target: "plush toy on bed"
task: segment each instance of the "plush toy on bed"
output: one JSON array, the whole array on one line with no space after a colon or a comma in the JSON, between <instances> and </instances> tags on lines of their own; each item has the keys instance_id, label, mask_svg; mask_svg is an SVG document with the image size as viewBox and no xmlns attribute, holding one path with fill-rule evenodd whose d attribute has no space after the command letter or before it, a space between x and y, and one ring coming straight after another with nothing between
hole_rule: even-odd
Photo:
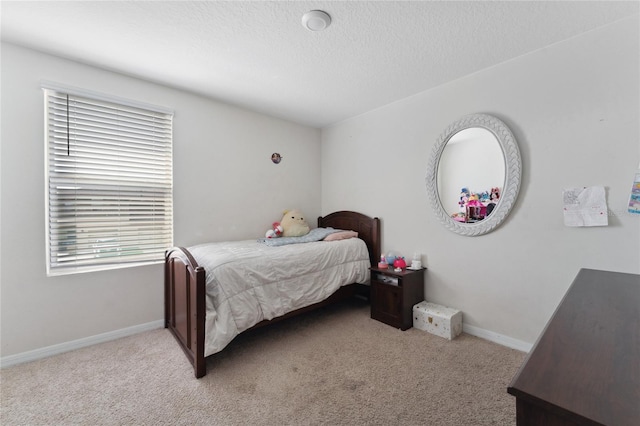
<instances>
[{"instance_id":1,"label":"plush toy on bed","mask_svg":"<svg viewBox=\"0 0 640 426\"><path fill-rule=\"evenodd\" d=\"M265 238L276 238L281 236L283 232L283 228L279 222L275 222L272 224L272 228L267 231L266 230Z\"/></svg>"},{"instance_id":2,"label":"plush toy on bed","mask_svg":"<svg viewBox=\"0 0 640 426\"><path fill-rule=\"evenodd\" d=\"M307 222L305 221L304 216L300 210L295 209L293 210L285 210L284 215L280 223L283 229L282 235L285 237L296 237L305 235L310 232L310 228Z\"/></svg>"}]
</instances>

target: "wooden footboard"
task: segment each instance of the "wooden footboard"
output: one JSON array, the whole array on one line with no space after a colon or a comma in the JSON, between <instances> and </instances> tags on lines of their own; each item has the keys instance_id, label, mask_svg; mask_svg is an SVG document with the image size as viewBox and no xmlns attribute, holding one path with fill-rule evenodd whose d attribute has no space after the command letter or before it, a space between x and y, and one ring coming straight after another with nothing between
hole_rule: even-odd
<instances>
[{"instance_id":1,"label":"wooden footboard","mask_svg":"<svg viewBox=\"0 0 640 426\"><path fill-rule=\"evenodd\" d=\"M206 367L204 355L205 323L205 270L197 264L194 258L186 249L177 247L167 251L165 258L165 328L169 329L175 337L194 368L195 375L198 379L206 374Z\"/></svg>"},{"instance_id":2,"label":"wooden footboard","mask_svg":"<svg viewBox=\"0 0 640 426\"><path fill-rule=\"evenodd\" d=\"M165 327L171 331L193 366L196 379L206 375L206 361L204 356L205 336L206 288L205 269L199 266L189 251L181 246L167 250L165 257ZM318 226L357 231L367 245L372 264L376 264L380 255L380 222L378 218L371 218L356 212L342 211L318 218ZM297 310L280 317L258 323L253 328L264 326L354 296L357 290L357 284L352 284L341 288L324 301Z\"/></svg>"}]
</instances>

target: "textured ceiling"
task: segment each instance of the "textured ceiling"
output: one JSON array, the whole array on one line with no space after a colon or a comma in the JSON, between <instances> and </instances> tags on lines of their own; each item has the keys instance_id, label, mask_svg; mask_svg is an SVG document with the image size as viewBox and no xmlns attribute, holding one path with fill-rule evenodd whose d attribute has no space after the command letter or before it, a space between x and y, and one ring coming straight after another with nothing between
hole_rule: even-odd
<instances>
[{"instance_id":1,"label":"textured ceiling","mask_svg":"<svg viewBox=\"0 0 640 426\"><path fill-rule=\"evenodd\" d=\"M324 127L626 17L639 15L638 1L389 1L99 1L46 2L1 1L2 40L119 72L187 90L225 102L314 127ZM310 32L301 26L301 16L314 8L324 10L332 16L332 25L324 32Z\"/></svg>"}]
</instances>

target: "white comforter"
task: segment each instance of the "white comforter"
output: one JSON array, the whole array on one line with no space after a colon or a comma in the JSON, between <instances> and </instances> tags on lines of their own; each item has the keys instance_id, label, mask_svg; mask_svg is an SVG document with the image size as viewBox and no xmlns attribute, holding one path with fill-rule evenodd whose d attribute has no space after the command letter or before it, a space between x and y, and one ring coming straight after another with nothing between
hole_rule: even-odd
<instances>
[{"instance_id":1,"label":"white comforter","mask_svg":"<svg viewBox=\"0 0 640 426\"><path fill-rule=\"evenodd\" d=\"M206 244L190 247L190 251L200 266L205 267L207 292L206 307L205 356L219 352L241 332L263 320L275 318L293 310L325 300L341 286L353 283L367 283L369 279L369 269L370 263L366 244L358 238L328 242L322 241L276 247L270 247L255 241L244 241Z\"/></svg>"}]
</instances>

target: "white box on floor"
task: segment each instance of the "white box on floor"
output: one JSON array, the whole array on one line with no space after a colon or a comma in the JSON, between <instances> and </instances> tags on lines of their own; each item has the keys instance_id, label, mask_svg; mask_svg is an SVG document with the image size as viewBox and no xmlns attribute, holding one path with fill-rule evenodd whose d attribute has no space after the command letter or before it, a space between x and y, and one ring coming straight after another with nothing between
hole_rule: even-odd
<instances>
[{"instance_id":1,"label":"white box on floor","mask_svg":"<svg viewBox=\"0 0 640 426\"><path fill-rule=\"evenodd\" d=\"M451 340L457 336L462 332L462 312L453 308L443 306L423 301L413 306L413 327Z\"/></svg>"}]
</instances>

